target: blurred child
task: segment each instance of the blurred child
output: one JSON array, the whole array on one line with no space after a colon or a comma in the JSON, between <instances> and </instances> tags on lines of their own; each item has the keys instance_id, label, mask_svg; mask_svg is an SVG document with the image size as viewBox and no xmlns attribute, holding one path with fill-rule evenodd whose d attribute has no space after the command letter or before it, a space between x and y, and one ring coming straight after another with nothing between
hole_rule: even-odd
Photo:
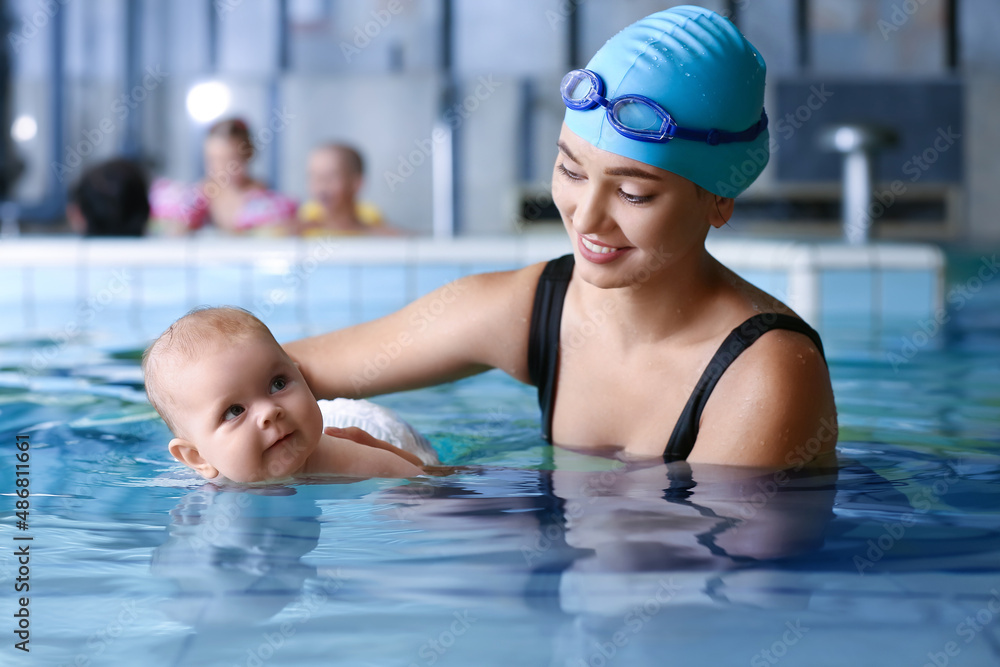
<instances>
[{"instance_id":1,"label":"blurred child","mask_svg":"<svg viewBox=\"0 0 1000 667\"><path fill-rule=\"evenodd\" d=\"M267 185L249 176L249 164L256 152L247 124L240 118L218 121L209 128L204 144L205 178L194 186L162 178L154 182L150 194L154 223L157 231L169 234L187 233L210 225L222 232L230 234L285 235L293 230L296 206L293 200L280 193L268 189Z\"/></svg>"},{"instance_id":2,"label":"blurred child","mask_svg":"<svg viewBox=\"0 0 1000 667\"><path fill-rule=\"evenodd\" d=\"M357 150L345 144L327 143L316 147L308 158L308 186L311 199L299 207L300 234L307 236L315 236L329 234L353 234L394 235L400 232L386 225L377 208L371 204L356 201L363 184L364 165L362 156Z\"/></svg>"},{"instance_id":3,"label":"blurred child","mask_svg":"<svg viewBox=\"0 0 1000 667\"><path fill-rule=\"evenodd\" d=\"M106 161L89 168L71 190L67 210L67 218L71 228L76 232L88 237L111 236L144 236L150 213L150 205L148 199L148 181L141 167L131 160L120 158Z\"/></svg>"}]
</instances>

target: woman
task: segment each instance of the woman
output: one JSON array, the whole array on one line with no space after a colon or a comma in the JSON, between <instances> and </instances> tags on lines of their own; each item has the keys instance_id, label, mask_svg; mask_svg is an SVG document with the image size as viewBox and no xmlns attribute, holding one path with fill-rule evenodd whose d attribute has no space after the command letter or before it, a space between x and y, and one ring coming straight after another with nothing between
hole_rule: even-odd
<instances>
[{"instance_id":1,"label":"woman","mask_svg":"<svg viewBox=\"0 0 1000 667\"><path fill-rule=\"evenodd\" d=\"M209 223L222 232L231 234L262 233L266 235L282 235L292 232L296 211L296 203L282 194L268 190L265 184L252 178L247 168L256 151L246 123L239 119L230 119L217 122L209 128L204 144L206 178L193 186L164 179L154 181L150 194L151 213L156 230L174 235L200 229Z\"/></svg>"},{"instance_id":2,"label":"woman","mask_svg":"<svg viewBox=\"0 0 1000 667\"><path fill-rule=\"evenodd\" d=\"M703 244L709 228L725 225L734 210L733 197L753 181L766 163L768 135L762 106L765 68L762 58L730 22L713 12L690 6L660 12L631 25L606 43L585 69L568 73L561 86L567 110L553 175L553 197L574 245L574 255L515 271L465 277L384 318L286 345L318 397L369 395L445 382L497 367L539 389L544 434L555 444L593 453L613 451L623 458L661 457L692 462L776 468L828 464L837 438L835 403L819 337L784 305L734 275L706 252ZM393 344L400 353L383 371L365 374L365 365ZM421 315L438 302L431 312L444 312L433 320Z\"/></svg>"}]
</instances>

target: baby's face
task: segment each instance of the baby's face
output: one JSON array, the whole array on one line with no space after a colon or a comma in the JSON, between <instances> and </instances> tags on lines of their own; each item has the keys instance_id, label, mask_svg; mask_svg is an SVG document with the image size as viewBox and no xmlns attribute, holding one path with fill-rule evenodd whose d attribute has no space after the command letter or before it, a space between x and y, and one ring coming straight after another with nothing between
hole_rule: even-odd
<instances>
[{"instance_id":1,"label":"baby's face","mask_svg":"<svg viewBox=\"0 0 1000 667\"><path fill-rule=\"evenodd\" d=\"M204 477L212 478L220 473L232 481L249 482L283 478L298 472L316 448L322 435L323 421L317 402L299 370L276 343L262 335L254 334L233 339L218 338L206 342L197 359L179 359L173 366L168 383L177 438L191 444L208 466L191 465Z\"/></svg>"}]
</instances>

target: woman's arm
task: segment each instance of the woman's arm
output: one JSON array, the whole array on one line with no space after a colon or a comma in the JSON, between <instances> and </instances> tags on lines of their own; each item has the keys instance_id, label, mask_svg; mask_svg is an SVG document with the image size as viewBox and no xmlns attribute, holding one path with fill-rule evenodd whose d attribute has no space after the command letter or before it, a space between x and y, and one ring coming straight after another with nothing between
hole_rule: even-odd
<instances>
[{"instance_id":1,"label":"woman's arm","mask_svg":"<svg viewBox=\"0 0 1000 667\"><path fill-rule=\"evenodd\" d=\"M325 427L323 433L336 438L350 440L359 444L390 452L404 459L413 465L422 468L423 462L414 454L404 450L388 442L380 440L369 433L358 427L341 428L337 427Z\"/></svg>"},{"instance_id":2,"label":"woman's arm","mask_svg":"<svg viewBox=\"0 0 1000 667\"><path fill-rule=\"evenodd\" d=\"M466 377L496 367L527 383L527 348L530 319L536 286L544 264L536 264L520 270L467 276L431 292L396 312L376 320L285 344L285 349L298 364L317 398L351 397L358 398L433 385Z\"/></svg>"},{"instance_id":3,"label":"woman's arm","mask_svg":"<svg viewBox=\"0 0 1000 667\"><path fill-rule=\"evenodd\" d=\"M360 445L383 450L403 459L411 465L417 467L423 474L437 476L446 476L461 471L475 470L467 466L426 465L414 454L399 448L390 443L376 438L369 433L358 427L349 427L342 429L334 427L326 427L323 434L342 440L348 440Z\"/></svg>"},{"instance_id":4,"label":"woman's arm","mask_svg":"<svg viewBox=\"0 0 1000 667\"><path fill-rule=\"evenodd\" d=\"M827 366L818 350L806 336L789 331L775 330L764 335L735 360L722 377L705 406L696 443L687 460L691 463L709 463L772 468L799 468L830 462L838 437L836 408Z\"/></svg>"},{"instance_id":5,"label":"woman's arm","mask_svg":"<svg viewBox=\"0 0 1000 667\"><path fill-rule=\"evenodd\" d=\"M324 433L321 437L318 454L313 455L305 474L338 474L347 476L367 478L373 477L394 478L404 478L424 475L423 467L414 464L403 457L389 444L389 450L374 443L380 442L370 436L365 442L355 441L359 434L346 434L352 437L342 437Z\"/></svg>"}]
</instances>

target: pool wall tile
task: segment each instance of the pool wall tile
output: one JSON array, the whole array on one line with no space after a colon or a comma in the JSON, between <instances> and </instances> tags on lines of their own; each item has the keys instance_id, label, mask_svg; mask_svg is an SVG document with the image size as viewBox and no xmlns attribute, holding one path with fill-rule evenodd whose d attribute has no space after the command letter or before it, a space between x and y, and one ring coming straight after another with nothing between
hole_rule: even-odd
<instances>
[{"instance_id":1,"label":"pool wall tile","mask_svg":"<svg viewBox=\"0 0 1000 667\"><path fill-rule=\"evenodd\" d=\"M19 304L23 297L25 267L0 267L0 306L5 307L11 304Z\"/></svg>"},{"instance_id":2,"label":"pool wall tile","mask_svg":"<svg viewBox=\"0 0 1000 667\"><path fill-rule=\"evenodd\" d=\"M307 274L302 274L299 280L295 283L297 296L303 299L311 307L334 303L347 305L350 300L350 292L351 274L357 271L356 267L339 265L322 265Z\"/></svg>"},{"instance_id":3,"label":"pool wall tile","mask_svg":"<svg viewBox=\"0 0 1000 667\"><path fill-rule=\"evenodd\" d=\"M455 280L464 275L461 271L459 266L455 265L444 265L434 264L418 266L416 276L416 297L422 296L446 284Z\"/></svg>"},{"instance_id":4,"label":"pool wall tile","mask_svg":"<svg viewBox=\"0 0 1000 667\"><path fill-rule=\"evenodd\" d=\"M237 266L224 266L212 265L198 268L194 271L194 290L193 297L197 305L233 305L251 309L253 300L253 281L252 268L245 265Z\"/></svg>"},{"instance_id":5,"label":"pool wall tile","mask_svg":"<svg viewBox=\"0 0 1000 667\"><path fill-rule=\"evenodd\" d=\"M159 333L167 312L171 321L196 305L238 305L249 309L271 324L295 321L302 328L330 328L379 317L466 274L510 270L572 251L566 236L528 235L523 237L439 239L424 238L303 240L299 239L213 239L101 240L24 238L0 244L0 280L0 302L11 314L0 331L64 327L75 318L74 309L103 294L110 307L127 309L133 325ZM943 252L930 245L877 243L864 246L710 237L706 245L714 257L756 286L782 300L814 326L881 326L884 320L927 317L943 304ZM132 277L127 286L108 296L105 292L116 286L116 272ZM149 328L143 319L153 316L157 326Z\"/></svg>"},{"instance_id":6,"label":"pool wall tile","mask_svg":"<svg viewBox=\"0 0 1000 667\"><path fill-rule=\"evenodd\" d=\"M910 318L923 317L928 314L928 304L934 302L935 276L931 271L883 271L881 275L882 297L881 302L882 312L886 318Z\"/></svg>"},{"instance_id":7,"label":"pool wall tile","mask_svg":"<svg viewBox=\"0 0 1000 667\"><path fill-rule=\"evenodd\" d=\"M871 326L876 306L874 288L874 274L868 270L828 270L822 272L819 282L820 288L820 302L821 324L825 327L835 327L850 322L852 326L863 324Z\"/></svg>"}]
</instances>

